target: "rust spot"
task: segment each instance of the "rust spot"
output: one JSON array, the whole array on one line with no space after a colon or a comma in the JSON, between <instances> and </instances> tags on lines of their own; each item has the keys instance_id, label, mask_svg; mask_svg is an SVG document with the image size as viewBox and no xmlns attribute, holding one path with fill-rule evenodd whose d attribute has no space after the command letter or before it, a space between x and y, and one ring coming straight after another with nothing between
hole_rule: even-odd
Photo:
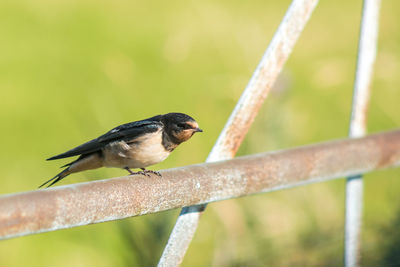
<instances>
[{"instance_id":1,"label":"rust spot","mask_svg":"<svg viewBox=\"0 0 400 267\"><path fill-rule=\"evenodd\" d=\"M387 135L387 136L377 139L377 142L378 148L380 152L380 158L378 163L377 164L377 168L382 168L387 167L394 164L395 161L399 161L400 155L400 142L398 141L400 137L400 132L396 131Z\"/></svg>"}]
</instances>

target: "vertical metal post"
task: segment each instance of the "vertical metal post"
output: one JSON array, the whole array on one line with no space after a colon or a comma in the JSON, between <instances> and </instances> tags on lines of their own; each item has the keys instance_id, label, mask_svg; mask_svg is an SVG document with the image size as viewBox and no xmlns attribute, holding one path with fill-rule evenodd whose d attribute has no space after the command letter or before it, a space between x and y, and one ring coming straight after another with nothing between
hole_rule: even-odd
<instances>
[{"instance_id":1,"label":"vertical metal post","mask_svg":"<svg viewBox=\"0 0 400 267\"><path fill-rule=\"evenodd\" d=\"M353 138L365 135L366 131L366 124L367 110L370 94L369 89L373 71L373 66L375 61L377 46L378 22L380 4L380 0L364 0L360 32L356 74L354 85L352 109L351 119L350 123L349 136ZM345 226L345 247L344 260L345 266L350 267L359 265L360 251L360 241L363 194L363 181L361 175L347 177L346 190L346 203Z\"/></svg>"},{"instance_id":2,"label":"vertical metal post","mask_svg":"<svg viewBox=\"0 0 400 267\"><path fill-rule=\"evenodd\" d=\"M210 162L233 158L253 121L259 109L267 96L269 91L282 69L300 35L319 0L293 0L278 29L237 104L208 157L206 162ZM183 208L180 214L159 262L158 266L179 266L182 261L197 228L200 216L206 205L200 205Z\"/></svg>"}]
</instances>

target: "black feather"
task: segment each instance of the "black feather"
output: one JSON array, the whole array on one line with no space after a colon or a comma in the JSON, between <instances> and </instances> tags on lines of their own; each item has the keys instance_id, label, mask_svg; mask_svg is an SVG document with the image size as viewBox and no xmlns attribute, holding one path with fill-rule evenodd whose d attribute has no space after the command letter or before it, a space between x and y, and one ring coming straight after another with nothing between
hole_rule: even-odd
<instances>
[{"instance_id":1,"label":"black feather","mask_svg":"<svg viewBox=\"0 0 400 267\"><path fill-rule=\"evenodd\" d=\"M103 147L105 145L103 145L96 139L94 139L90 141L76 147L63 153L52 157L45 160L53 160L70 157L80 155L84 153L85 154L91 153L97 151Z\"/></svg>"},{"instance_id":2,"label":"black feather","mask_svg":"<svg viewBox=\"0 0 400 267\"><path fill-rule=\"evenodd\" d=\"M66 176L61 176L66 172L67 172L69 168L66 169L62 171L58 174L44 183L37 188L40 188L52 181L53 181L50 185L46 186L49 187L61 180L68 176L69 174L64 175Z\"/></svg>"},{"instance_id":3,"label":"black feather","mask_svg":"<svg viewBox=\"0 0 400 267\"><path fill-rule=\"evenodd\" d=\"M49 158L46 160L53 160L75 156L79 155L88 154L101 150L103 147L111 142L122 140L126 141L134 139L139 137L144 134L154 132L160 129L163 125L160 121L162 115L159 115L145 120L133 122L121 125L111 130L105 134L97 138L87 142L63 153Z\"/></svg>"}]
</instances>

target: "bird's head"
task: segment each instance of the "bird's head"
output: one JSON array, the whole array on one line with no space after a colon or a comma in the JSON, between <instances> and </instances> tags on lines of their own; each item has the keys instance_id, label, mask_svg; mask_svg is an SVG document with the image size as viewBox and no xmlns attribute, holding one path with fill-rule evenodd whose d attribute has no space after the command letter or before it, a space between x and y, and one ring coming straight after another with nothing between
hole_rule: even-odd
<instances>
[{"instance_id":1,"label":"bird's head","mask_svg":"<svg viewBox=\"0 0 400 267\"><path fill-rule=\"evenodd\" d=\"M174 143L179 144L186 141L192 137L194 133L199 132L203 132L199 127L198 123L191 117L185 114L181 113L169 113L164 115L163 116L162 121L165 127L166 132Z\"/></svg>"}]
</instances>

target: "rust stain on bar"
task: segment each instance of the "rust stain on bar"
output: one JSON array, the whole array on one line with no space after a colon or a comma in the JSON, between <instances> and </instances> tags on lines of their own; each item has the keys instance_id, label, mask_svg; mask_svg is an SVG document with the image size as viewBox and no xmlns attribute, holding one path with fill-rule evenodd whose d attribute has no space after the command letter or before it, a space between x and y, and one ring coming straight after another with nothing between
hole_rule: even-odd
<instances>
[{"instance_id":1,"label":"rust stain on bar","mask_svg":"<svg viewBox=\"0 0 400 267\"><path fill-rule=\"evenodd\" d=\"M9 238L36 233L113 220L187 206L200 204L301 185L308 183L363 173L376 169L400 165L400 130L354 139L349 139L324 143L286 150L247 156L219 162L200 164L162 171L163 177L153 176L149 178L141 176L116 178L9 195L0 196L0 239Z\"/></svg>"}]
</instances>

